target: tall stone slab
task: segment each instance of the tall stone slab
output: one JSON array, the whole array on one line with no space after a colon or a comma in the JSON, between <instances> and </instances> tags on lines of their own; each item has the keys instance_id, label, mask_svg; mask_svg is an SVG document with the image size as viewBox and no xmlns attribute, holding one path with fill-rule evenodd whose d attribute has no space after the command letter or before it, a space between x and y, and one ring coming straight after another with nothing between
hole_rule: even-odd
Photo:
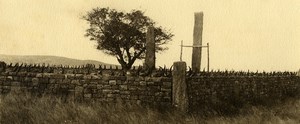
<instances>
[{"instance_id":1,"label":"tall stone slab","mask_svg":"<svg viewBox=\"0 0 300 124\"><path fill-rule=\"evenodd\" d=\"M202 44L202 40L203 24L203 12L196 12L194 15L194 24L193 41L193 46L201 46ZM200 71L201 61L201 54L202 52L201 47L193 47L192 58L192 70L195 71Z\"/></svg>"},{"instance_id":2,"label":"tall stone slab","mask_svg":"<svg viewBox=\"0 0 300 124\"><path fill-rule=\"evenodd\" d=\"M0 61L0 72L5 72L6 67L6 63L2 61Z\"/></svg>"},{"instance_id":3,"label":"tall stone slab","mask_svg":"<svg viewBox=\"0 0 300 124\"><path fill-rule=\"evenodd\" d=\"M172 78L173 76L172 83L173 81L172 88L172 102L173 106L177 108L178 109L183 112L187 112L188 110L188 96L187 92L186 75L186 63L182 61L178 61L180 62L174 62L173 67Z\"/></svg>"},{"instance_id":4,"label":"tall stone slab","mask_svg":"<svg viewBox=\"0 0 300 124\"><path fill-rule=\"evenodd\" d=\"M155 39L154 32L154 27L148 27L147 33L146 36L146 55L145 62L146 66L148 66L150 70L155 69L155 42L154 37Z\"/></svg>"}]
</instances>

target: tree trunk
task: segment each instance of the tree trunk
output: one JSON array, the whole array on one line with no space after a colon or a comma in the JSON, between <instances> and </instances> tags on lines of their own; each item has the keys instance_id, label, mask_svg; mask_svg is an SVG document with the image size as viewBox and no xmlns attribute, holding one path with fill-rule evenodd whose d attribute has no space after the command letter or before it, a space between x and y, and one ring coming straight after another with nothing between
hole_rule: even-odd
<instances>
[{"instance_id":1,"label":"tree trunk","mask_svg":"<svg viewBox=\"0 0 300 124\"><path fill-rule=\"evenodd\" d=\"M122 63L118 62L121 64L122 70L125 70L126 71L131 69L133 64L134 63L130 64L132 63Z\"/></svg>"}]
</instances>

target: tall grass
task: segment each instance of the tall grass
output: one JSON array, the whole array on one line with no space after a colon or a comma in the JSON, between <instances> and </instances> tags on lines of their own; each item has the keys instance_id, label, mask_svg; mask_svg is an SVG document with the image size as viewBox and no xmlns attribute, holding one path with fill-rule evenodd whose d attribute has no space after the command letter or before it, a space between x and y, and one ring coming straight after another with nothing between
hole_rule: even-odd
<instances>
[{"instance_id":1,"label":"tall grass","mask_svg":"<svg viewBox=\"0 0 300 124\"><path fill-rule=\"evenodd\" d=\"M108 123L125 124L130 123L130 124L153 123L155 124L160 123L184 123L223 124L239 124L248 123L252 124L267 123L273 124L280 123L300 123L300 100L292 99L285 103L280 105L269 107L256 106L256 107L251 106L241 109L242 114L234 116L211 116L207 117L195 114L184 114L174 110L161 112L157 110L135 105L128 105L119 103L113 104L103 104L95 102L87 102L83 103L73 102L65 102L58 98L46 96L40 97L33 97L29 95L10 94L2 97L0 103L0 123L3 124L53 124L63 124L67 123L74 124L99 124Z\"/></svg>"}]
</instances>

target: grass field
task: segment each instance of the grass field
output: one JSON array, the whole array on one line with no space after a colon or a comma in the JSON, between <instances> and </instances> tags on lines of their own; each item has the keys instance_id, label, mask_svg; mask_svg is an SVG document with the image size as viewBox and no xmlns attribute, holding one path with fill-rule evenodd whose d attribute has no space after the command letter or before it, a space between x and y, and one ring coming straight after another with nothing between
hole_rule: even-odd
<instances>
[{"instance_id":1,"label":"grass field","mask_svg":"<svg viewBox=\"0 0 300 124\"><path fill-rule=\"evenodd\" d=\"M174 110L166 112L161 112L151 109L133 105L110 104L90 103L64 102L57 98L53 98L45 96L40 98L32 97L29 95L14 95L10 94L2 97L0 104L0 124L42 124L46 123L55 124L62 124L66 123L75 124L85 124L110 123L125 124L129 123L131 124L154 123L154 124L161 123L183 123L218 124L265 124L263 123L272 124L282 124L286 123L289 124L300 123L300 100L290 100L283 104L270 107L263 107L259 106L255 107L251 106L241 109L242 114L233 116L226 115L206 116L194 114L184 114Z\"/></svg>"}]
</instances>

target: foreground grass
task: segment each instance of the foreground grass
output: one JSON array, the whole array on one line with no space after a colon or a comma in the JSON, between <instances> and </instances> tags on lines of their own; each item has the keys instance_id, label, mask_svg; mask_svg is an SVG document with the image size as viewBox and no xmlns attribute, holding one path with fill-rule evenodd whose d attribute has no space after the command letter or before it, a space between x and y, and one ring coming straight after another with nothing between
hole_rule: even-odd
<instances>
[{"instance_id":1,"label":"foreground grass","mask_svg":"<svg viewBox=\"0 0 300 124\"><path fill-rule=\"evenodd\" d=\"M241 114L236 116L212 116L206 117L194 114L186 115L176 111L163 112L139 106L131 105L112 104L88 103L63 102L61 99L44 96L40 98L32 97L28 95L11 95L11 94L1 98L0 104L0 124L41 124L47 123L60 124L68 123L81 124L113 123L124 124L130 123L130 124L153 123L155 124L160 123L181 123L226 124L242 124L247 123L252 124L267 123L271 124L292 123L300 123L300 100L290 100L284 104L271 107L251 107L251 106L241 109Z\"/></svg>"}]
</instances>

